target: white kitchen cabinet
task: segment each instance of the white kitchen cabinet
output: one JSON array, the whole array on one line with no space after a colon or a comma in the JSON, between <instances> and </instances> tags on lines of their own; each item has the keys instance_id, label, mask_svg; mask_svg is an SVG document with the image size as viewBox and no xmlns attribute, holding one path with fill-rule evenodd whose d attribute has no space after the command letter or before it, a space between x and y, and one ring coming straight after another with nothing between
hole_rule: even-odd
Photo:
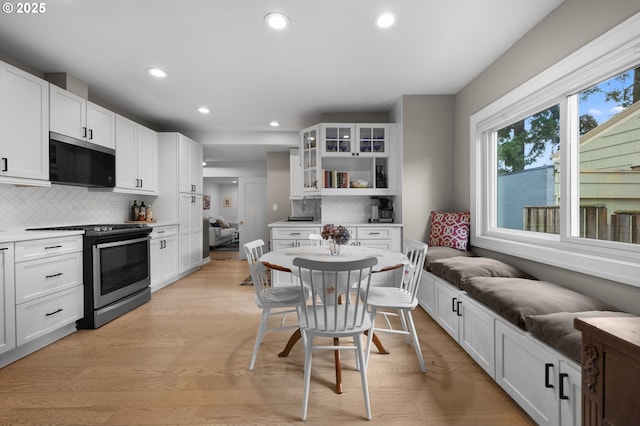
<instances>
[{"instance_id":1,"label":"white kitchen cabinet","mask_svg":"<svg viewBox=\"0 0 640 426\"><path fill-rule=\"evenodd\" d=\"M309 234L319 234L322 229L318 226L281 226L283 227L271 226L271 251L275 251L293 247L297 247L312 244L308 238ZM274 270L271 273L272 286L298 285L291 273Z\"/></svg>"},{"instance_id":2,"label":"white kitchen cabinet","mask_svg":"<svg viewBox=\"0 0 640 426\"><path fill-rule=\"evenodd\" d=\"M320 127L317 125L302 130L300 133L301 137L299 153L300 157L303 186L303 194L308 195L319 194L321 187L321 159L319 154L318 141Z\"/></svg>"},{"instance_id":3,"label":"white kitchen cabinet","mask_svg":"<svg viewBox=\"0 0 640 426\"><path fill-rule=\"evenodd\" d=\"M55 331L82 318L84 314L82 268L82 235L15 242L15 286L16 340L17 346L24 345Z\"/></svg>"},{"instance_id":4,"label":"white kitchen cabinet","mask_svg":"<svg viewBox=\"0 0 640 426\"><path fill-rule=\"evenodd\" d=\"M495 319L496 339L496 381L532 418L538 425L551 425L574 426L580 424L581 394L580 390L581 378L579 365L553 351L529 334L525 333L501 319Z\"/></svg>"},{"instance_id":5,"label":"white kitchen cabinet","mask_svg":"<svg viewBox=\"0 0 640 426\"><path fill-rule=\"evenodd\" d=\"M84 98L55 85L51 83L50 88L50 127L51 131L113 149L115 149L115 125L116 117L115 113L91 102Z\"/></svg>"},{"instance_id":6,"label":"white kitchen cabinet","mask_svg":"<svg viewBox=\"0 0 640 426\"><path fill-rule=\"evenodd\" d=\"M146 195L158 195L158 150L157 133L122 116L116 114L116 189L125 192Z\"/></svg>"},{"instance_id":7,"label":"white kitchen cabinet","mask_svg":"<svg viewBox=\"0 0 640 426\"><path fill-rule=\"evenodd\" d=\"M154 210L154 215L163 221L177 224L178 270L179 277L191 272L202 265L202 225L203 221L202 188L202 145L176 132L160 132L158 136L159 168L159 181L160 195L153 204Z\"/></svg>"},{"instance_id":8,"label":"white kitchen cabinet","mask_svg":"<svg viewBox=\"0 0 640 426\"><path fill-rule=\"evenodd\" d=\"M4 353L16 347L15 322L15 298L14 293L15 289L14 280L14 247L13 243L0 244L0 306L3 310L0 313L0 354Z\"/></svg>"},{"instance_id":9,"label":"white kitchen cabinet","mask_svg":"<svg viewBox=\"0 0 640 426\"><path fill-rule=\"evenodd\" d=\"M403 250L402 243L402 230L400 227L382 226L359 226L355 228L355 234L350 228L350 231L352 238L351 244L382 249L399 252Z\"/></svg>"},{"instance_id":10,"label":"white kitchen cabinet","mask_svg":"<svg viewBox=\"0 0 640 426\"><path fill-rule=\"evenodd\" d=\"M194 141L178 133L179 157L181 162L179 170L179 192L203 194L202 163L202 156L203 149L201 144Z\"/></svg>"},{"instance_id":11,"label":"white kitchen cabinet","mask_svg":"<svg viewBox=\"0 0 640 426\"><path fill-rule=\"evenodd\" d=\"M370 124L322 123L320 126L321 135L320 142L322 157L385 157L389 155L389 128L388 124Z\"/></svg>"},{"instance_id":12,"label":"white kitchen cabinet","mask_svg":"<svg viewBox=\"0 0 640 426\"><path fill-rule=\"evenodd\" d=\"M0 126L3 142L0 146L0 183L15 184L24 184L34 186L50 186L49 177L49 83L8 64L0 61Z\"/></svg>"},{"instance_id":13,"label":"white kitchen cabinet","mask_svg":"<svg viewBox=\"0 0 640 426\"><path fill-rule=\"evenodd\" d=\"M172 283L177 279L178 265L177 226L171 225L154 227L152 234L151 232L150 251L150 283L151 291L154 292Z\"/></svg>"},{"instance_id":14,"label":"white kitchen cabinet","mask_svg":"<svg viewBox=\"0 0 640 426\"><path fill-rule=\"evenodd\" d=\"M304 182L300 157L300 152L299 148L290 149L290 199L301 199L304 195L304 189L303 182Z\"/></svg>"}]
</instances>

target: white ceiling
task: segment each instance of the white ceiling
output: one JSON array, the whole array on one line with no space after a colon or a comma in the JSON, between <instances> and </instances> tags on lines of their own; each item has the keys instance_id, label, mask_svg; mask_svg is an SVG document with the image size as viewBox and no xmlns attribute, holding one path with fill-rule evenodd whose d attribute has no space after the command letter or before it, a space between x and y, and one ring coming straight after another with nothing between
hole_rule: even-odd
<instances>
[{"instance_id":1,"label":"white ceiling","mask_svg":"<svg viewBox=\"0 0 640 426\"><path fill-rule=\"evenodd\" d=\"M158 130L179 131L205 144L205 160L230 161L261 159L270 150L285 150L296 140L293 132L319 121L320 114L389 111L403 94L456 94L563 0L187 0L46 0L43 14L0 13L0 53L42 73L67 72L88 84L90 97L140 120ZM265 27L263 18L270 11L282 11L292 19L290 29L278 32ZM373 18L382 10L391 10L399 16L397 26L383 31L374 27ZM165 80L151 79L144 69L155 65L169 72ZM204 116L195 110L204 104L212 111ZM268 125L272 119L282 123L276 131Z\"/></svg>"}]
</instances>

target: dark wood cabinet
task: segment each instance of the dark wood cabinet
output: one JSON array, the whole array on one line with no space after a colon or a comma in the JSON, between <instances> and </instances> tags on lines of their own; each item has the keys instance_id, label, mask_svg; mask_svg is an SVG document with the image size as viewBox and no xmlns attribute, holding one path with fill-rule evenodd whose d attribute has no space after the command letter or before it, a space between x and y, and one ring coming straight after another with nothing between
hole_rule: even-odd
<instances>
[{"instance_id":1,"label":"dark wood cabinet","mask_svg":"<svg viewBox=\"0 0 640 426\"><path fill-rule=\"evenodd\" d=\"M612 318L576 318L574 325L582 334L582 425L595 426L617 426L640 425L640 317Z\"/></svg>"}]
</instances>

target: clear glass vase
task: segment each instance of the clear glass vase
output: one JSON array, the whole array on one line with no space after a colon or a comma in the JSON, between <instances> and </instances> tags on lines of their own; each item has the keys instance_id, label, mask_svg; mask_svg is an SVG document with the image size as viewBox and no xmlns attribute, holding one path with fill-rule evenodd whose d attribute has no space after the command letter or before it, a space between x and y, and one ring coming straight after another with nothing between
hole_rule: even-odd
<instances>
[{"instance_id":1,"label":"clear glass vase","mask_svg":"<svg viewBox=\"0 0 640 426\"><path fill-rule=\"evenodd\" d=\"M333 256L336 256L340 254L340 244L333 240L332 239L329 243L330 254Z\"/></svg>"}]
</instances>

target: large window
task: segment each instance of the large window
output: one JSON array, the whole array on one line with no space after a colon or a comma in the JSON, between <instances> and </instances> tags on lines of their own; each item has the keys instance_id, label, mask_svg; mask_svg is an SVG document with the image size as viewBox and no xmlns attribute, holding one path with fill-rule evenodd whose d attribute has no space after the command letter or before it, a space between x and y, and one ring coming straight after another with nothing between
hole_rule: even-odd
<instances>
[{"instance_id":1,"label":"large window","mask_svg":"<svg viewBox=\"0 0 640 426\"><path fill-rule=\"evenodd\" d=\"M472 188L472 245L639 286L640 266L640 50L636 47L640 32L640 15L636 15L587 47L567 58L471 117L472 172L476 179Z\"/></svg>"}]
</instances>

